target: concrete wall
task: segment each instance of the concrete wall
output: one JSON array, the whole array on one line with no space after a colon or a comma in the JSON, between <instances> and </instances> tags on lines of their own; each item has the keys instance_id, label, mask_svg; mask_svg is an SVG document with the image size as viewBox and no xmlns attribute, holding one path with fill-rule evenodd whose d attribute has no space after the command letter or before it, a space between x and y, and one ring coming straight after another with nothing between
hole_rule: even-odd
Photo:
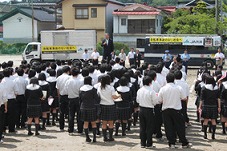
<instances>
[{"instance_id":1,"label":"concrete wall","mask_svg":"<svg viewBox=\"0 0 227 151\"><path fill-rule=\"evenodd\" d=\"M74 27L75 12L75 8L71 6L74 4L74 0L64 0L62 3L62 25L67 29L73 29Z\"/></svg>"},{"instance_id":2,"label":"concrete wall","mask_svg":"<svg viewBox=\"0 0 227 151\"><path fill-rule=\"evenodd\" d=\"M22 14L19 13L3 21L3 30L4 28L3 37L3 41L6 42L14 43L19 42L28 42L32 41L32 19ZM37 22L38 21L34 20L34 37L36 41L38 37L37 28Z\"/></svg>"}]
</instances>

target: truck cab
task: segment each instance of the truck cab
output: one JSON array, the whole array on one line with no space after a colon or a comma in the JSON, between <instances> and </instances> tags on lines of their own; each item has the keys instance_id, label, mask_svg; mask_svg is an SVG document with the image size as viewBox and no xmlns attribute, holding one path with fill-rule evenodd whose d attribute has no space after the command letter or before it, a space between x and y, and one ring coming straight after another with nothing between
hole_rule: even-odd
<instances>
[{"instance_id":1,"label":"truck cab","mask_svg":"<svg viewBox=\"0 0 227 151\"><path fill-rule=\"evenodd\" d=\"M27 60L30 64L31 63L35 61L40 61L41 59L41 43L37 42L30 42L32 43L28 43L24 50L24 53L23 51L22 56L23 60Z\"/></svg>"}]
</instances>

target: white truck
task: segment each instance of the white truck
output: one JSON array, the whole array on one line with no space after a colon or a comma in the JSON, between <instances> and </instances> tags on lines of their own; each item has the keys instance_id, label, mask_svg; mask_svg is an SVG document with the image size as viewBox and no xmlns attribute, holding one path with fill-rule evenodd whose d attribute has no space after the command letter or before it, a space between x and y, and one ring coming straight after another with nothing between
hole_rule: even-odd
<instances>
[{"instance_id":1,"label":"white truck","mask_svg":"<svg viewBox=\"0 0 227 151\"><path fill-rule=\"evenodd\" d=\"M23 60L25 60L29 63L38 62L52 61L59 60L73 60L71 61L77 60L81 60L85 49L87 49L89 54L91 54L96 47L96 31L94 30L53 30L49 31L41 31L41 43L39 42L32 42L28 43L22 55Z\"/></svg>"}]
</instances>

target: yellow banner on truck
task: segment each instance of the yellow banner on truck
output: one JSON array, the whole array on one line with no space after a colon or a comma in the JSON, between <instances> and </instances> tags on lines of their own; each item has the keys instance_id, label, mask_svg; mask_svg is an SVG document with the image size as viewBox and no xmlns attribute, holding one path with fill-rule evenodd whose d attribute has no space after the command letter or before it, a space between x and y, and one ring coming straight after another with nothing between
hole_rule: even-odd
<instances>
[{"instance_id":1,"label":"yellow banner on truck","mask_svg":"<svg viewBox=\"0 0 227 151\"><path fill-rule=\"evenodd\" d=\"M53 52L68 51L77 51L77 47L75 46L42 46L42 52Z\"/></svg>"},{"instance_id":2,"label":"yellow banner on truck","mask_svg":"<svg viewBox=\"0 0 227 151\"><path fill-rule=\"evenodd\" d=\"M150 37L150 43L182 43L183 41L183 37Z\"/></svg>"}]
</instances>

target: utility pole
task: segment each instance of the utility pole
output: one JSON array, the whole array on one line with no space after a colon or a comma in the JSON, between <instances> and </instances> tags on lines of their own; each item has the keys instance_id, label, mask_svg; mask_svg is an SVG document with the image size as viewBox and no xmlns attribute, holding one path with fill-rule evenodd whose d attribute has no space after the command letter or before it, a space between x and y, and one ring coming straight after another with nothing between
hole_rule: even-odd
<instances>
[{"instance_id":1,"label":"utility pole","mask_svg":"<svg viewBox=\"0 0 227 151\"><path fill-rule=\"evenodd\" d=\"M32 41L34 42L35 41L34 34L34 13L33 0L31 0L32 4Z\"/></svg>"},{"instance_id":2,"label":"utility pole","mask_svg":"<svg viewBox=\"0 0 227 151\"><path fill-rule=\"evenodd\" d=\"M219 12L218 14L219 10L218 12L219 8L219 4L218 6L219 0L215 0L215 22L216 34L218 34L218 22L219 18L218 20L219 16Z\"/></svg>"}]
</instances>

